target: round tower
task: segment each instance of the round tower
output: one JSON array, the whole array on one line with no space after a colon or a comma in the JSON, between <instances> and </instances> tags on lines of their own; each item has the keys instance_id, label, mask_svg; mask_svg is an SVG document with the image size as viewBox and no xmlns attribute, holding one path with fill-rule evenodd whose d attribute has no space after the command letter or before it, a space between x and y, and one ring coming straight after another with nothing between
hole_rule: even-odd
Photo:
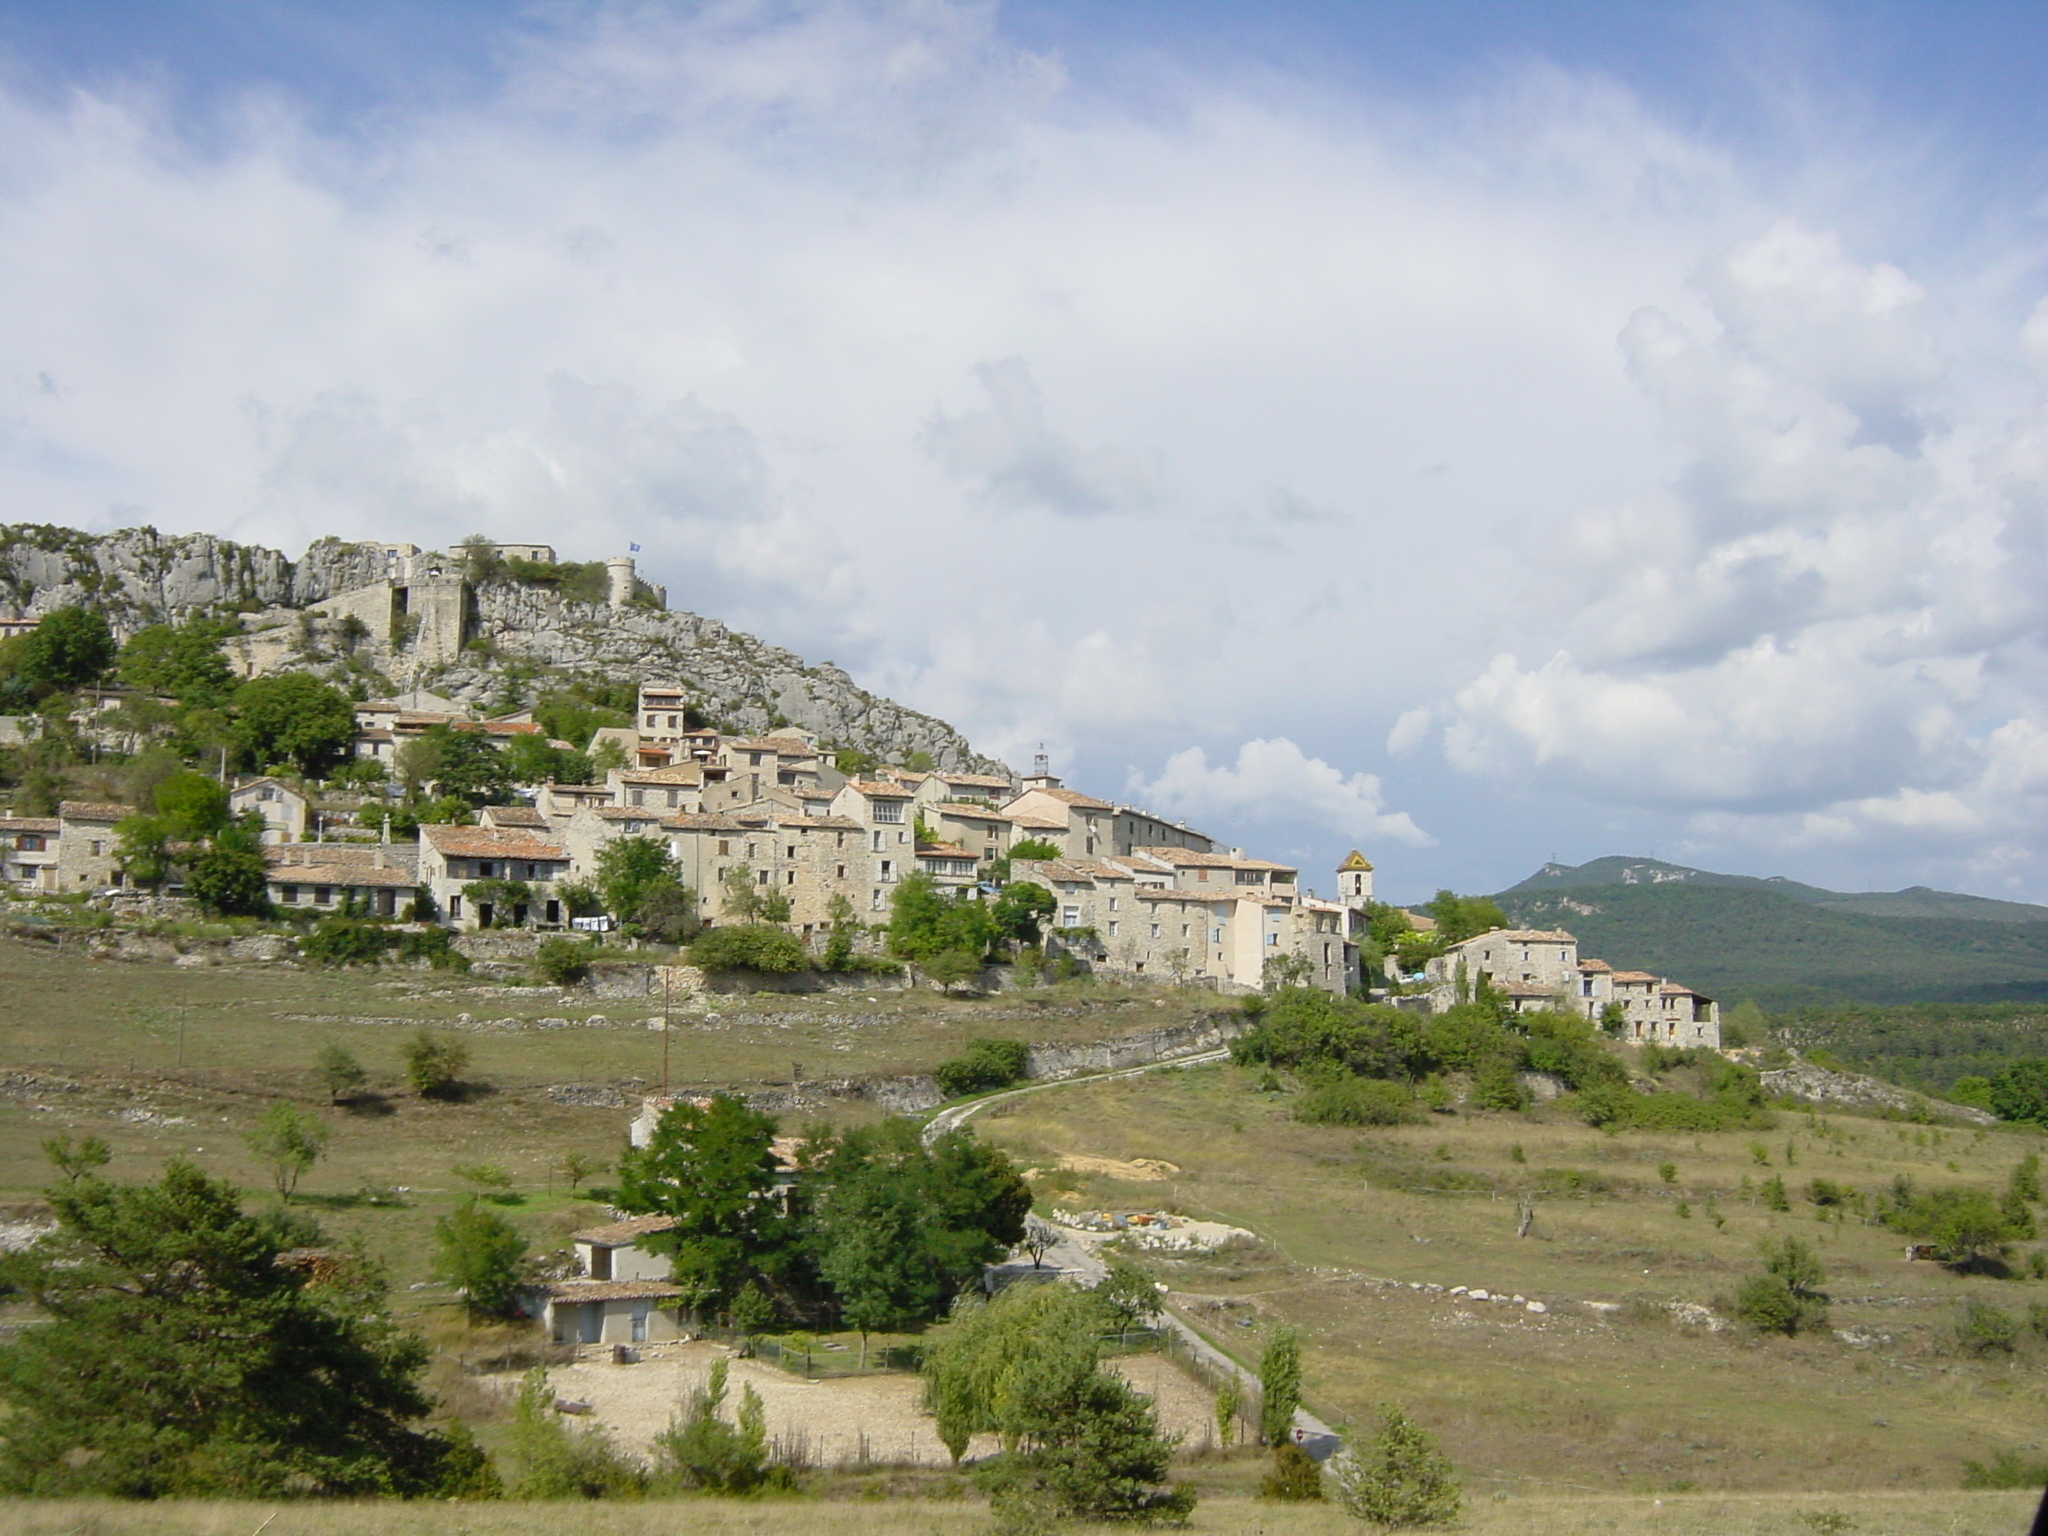
<instances>
[{"instance_id":1,"label":"round tower","mask_svg":"<svg viewBox=\"0 0 2048 1536\"><path fill-rule=\"evenodd\" d=\"M609 557L605 562L608 581L608 605L615 610L625 609L631 605L636 587L635 561L630 555Z\"/></svg>"},{"instance_id":2,"label":"round tower","mask_svg":"<svg viewBox=\"0 0 2048 1536\"><path fill-rule=\"evenodd\" d=\"M1356 849L1337 868L1337 891L1339 903L1362 910L1371 901L1373 896L1373 866Z\"/></svg>"}]
</instances>

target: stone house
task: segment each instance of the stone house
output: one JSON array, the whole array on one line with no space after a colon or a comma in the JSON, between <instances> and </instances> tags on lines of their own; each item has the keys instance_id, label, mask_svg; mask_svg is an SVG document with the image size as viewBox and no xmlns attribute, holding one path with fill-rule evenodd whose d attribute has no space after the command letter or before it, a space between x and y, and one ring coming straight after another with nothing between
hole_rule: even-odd
<instances>
[{"instance_id":1,"label":"stone house","mask_svg":"<svg viewBox=\"0 0 2048 1536\"><path fill-rule=\"evenodd\" d=\"M0 878L23 890L54 893L60 889L59 846L63 823L56 817L0 817Z\"/></svg>"},{"instance_id":2,"label":"stone house","mask_svg":"<svg viewBox=\"0 0 2048 1536\"><path fill-rule=\"evenodd\" d=\"M562 842L527 829L430 825L420 827L419 883L427 889L447 925L463 929L484 926L562 926L565 915L552 887L569 875L569 856ZM516 881L528 886L530 895L504 912L505 901L465 897L464 886L477 881Z\"/></svg>"},{"instance_id":3,"label":"stone house","mask_svg":"<svg viewBox=\"0 0 2048 1536\"><path fill-rule=\"evenodd\" d=\"M703 916L708 925L725 920L727 872L743 868L761 894L776 893L788 898L792 910L786 924L808 941L830 928L832 897L843 894L865 921L876 921L874 914L886 914L888 886L876 877L879 860L868 848L868 829L849 817L810 817L757 808L738 813L677 815L661 823L685 882L698 892ZM900 861L889 857L893 880Z\"/></svg>"},{"instance_id":4,"label":"stone house","mask_svg":"<svg viewBox=\"0 0 2048 1536\"><path fill-rule=\"evenodd\" d=\"M1543 1006L1569 1006L1579 1002L1578 1010L1597 1017L1598 1008L1584 1009L1576 937L1564 931L1497 929L1462 942L1429 961L1424 976L1431 983L1433 1004L1440 994L1447 999L1437 1009L1453 1005L1461 973L1468 995L1483 974L1493 989L1504 993L1512 986L1518 999L1550 999Z\"/></svg>"},{"instance_id":5,"label":"stone house","mask_svg":"<svg viewBox=\"0 0 2048 1536\"><path fill-rule=\"evenodd\" d=\"M971 849L979 860L991 860L1005 856L1013 839L1015 824L1009 814L982 802L964 801L938 801L916 804L916 814L939 840Z\"/></svg>"},{"instance_id":6,"label":"stone house","mask_svg":"<svg viewBox=\"0 0 2048 1536\"><path fill-rule=\"evenodd\" d=\"M238 818L250 811L259 812L265 824L263 839L264 844L296 843L305 839L310 820L311 802L308 796L286 781L271 776L238 781L229 792L229 813Z\"/></svg>"},{"instance_id":7,"label":"stone house","mask_svg":"<svg viewBox=\"0 0 2048 1536\"><path fill-rule=\"evenodd\" d=\"M951 843L918 843L914 851L918 870L932 877L940 886L950 888L966 888L976 885L977 855L970 849Z\"/></svg>"},{"instance_id":8,"label":"stone house","mask_svg":"<svg viewBox=\"0 0 2048 1536\"><path fill-rule=\"evenodd\" d=\"M651 1251L642 1245L646 1237L672 1229L677 1223L671 1216L639 1216L572 1233L571 1242L581 1276L596 1281L668 1281L672 1275L672 1259L667 1255Z\"/></svg>"},{"instance_id":9,"label":"stone house","mask_svg":"<svg viewBox=\"0 0 2048 1536\"><path fill-rule=\"evenodd\" d=\"M886 887L898 881L914 868L914 817L911 791L896 783L850 780L837 791L831 807L832 815L857 822L863 829L869 852L873 857L872 878L875 884Z\"/></svg>"},{"instance_id":10,"label":"stone house","mask_svg":"<svg viewBox=\"0 0 2048 1536\"><path fill-rule=\"evenodd\" d=\"M1566 931L1499 929L1461 942L1430 961L1425 972L1430 1010L1441 1012L1473 993L1482 977L1515 1013L1562 1009L1598 1023L1611 1003L1622 1010L1622 1037L1630 1042L1720 1048L1719 1004L1702 994L1647 972L1614 970L1605 960L1579 957L1576 938Z\"/></svg>"},{"instance_id":11,"label":"stone house","mask_svg":"<svg viewBox=\"0 0 2048 1536\"><path fill-rule=\"evenodd\" d=\"M518 1295L523 1309L537 1320L545 1336L557 1344L603 1344L626 1345L680 1339L691 1336L683 1301L685 1290L672 1282L639 1280L607 1281L585 1279L561 1281L524 1288Z\"/></svg>"},{"instance_id":12,"label":"stone house","mask_svg":"<svg viewBox=\"0 0 2048 1536\"><path fill-rule=\"evenodd\" d=\"M632 768L614 771L607 776L607 787L612 791L612 803L620 807L652 809L661 812L692 812L702 810L706 768L702 764L686 763L657 768Z\"/></svg>"},{"instance_id":13,"label":"stone house","mask_svg":"<svg viewBox=\"0 0 2048 1536\"><path fill-rule=\"evenodd\" d=\"M1035 835L1055 843L1069 859L1092 859L1115 854L1112 833L1116 811L1112 804L1067 788L1048 775L1025 780L1026 788L1000 808L1016 819L1028 818L1036 824Z\"/></svg>"},{"instance_id":14,"label":"stone house","mask_svg":"<svg viewBox=\"0 0 2048 1536\"><path fill-rule=\"evenodd\" d=\"M349 906L362 914L401 919L420 892L419 848L400 844L355 845L328 843L289 843L265 848L266 882L272 904L283 910L337 911Z\"/></svg>"},{"instance_id":15,"label":"stone house","mask_svg":"<svg viewBox=\"0 0 2048 1536\"><path fill-rule=\"evenodd\" d=\"M571 785L550 783L539 786L536 795L536 808L550 818L571 816L581 808L617 804L615 790L609 783L601 785Z\"/></svg>"},{"instance_id":16,"label":"stone house","mask_svg":"<svg viewBox=\"0 0 2048 1536\"><path fill-rule=\"evenodd\" d=\"M66 801L59 805L58 886L65 892L89 891L125 885L125 878L115 857L115 824L135 814L134 807L119 804Z\"/></svg>"}]
</instances>

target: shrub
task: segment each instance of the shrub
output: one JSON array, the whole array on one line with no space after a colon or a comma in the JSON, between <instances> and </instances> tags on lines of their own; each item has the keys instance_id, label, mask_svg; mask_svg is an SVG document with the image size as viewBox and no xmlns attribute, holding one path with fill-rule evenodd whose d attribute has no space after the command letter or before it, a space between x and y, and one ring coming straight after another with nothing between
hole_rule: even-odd
<instances>
[{"instance_id":1,"label":"shrub","mask_svg":"<svg viewBox=\"0 0 2048 1536\"><path fill-rule=\"evenodd\" d=\"M953 1098L999 1089L1021 1080L1025 1076L1029 1047L1025 1041L980 1037L971 1041L963 1055L939 1064L933 1074L945 1096Z\"/></svg>"},{"instance_id":2,"label":"shrub","mask_svg":"<svg viewBox=\"0 0 2048 1536\"><path fill-rule=\"evenodd\" d=\"M1793 1335L1827 1326L1826 1296L1818 1289L1824 1278L1822 1266L1810 1247L1798 1239L1789 1237L1761 1245L1766 1273L1746 1279L1737 1290L1732 1309L1739 1320L1759 1332Z\"/></svg>"},{"instance_id":3,"label":"shrub","mask_svg":"<svg viewBox=\"0 0 2048 1536\"><path fill-rule=\"evenodd\" d=\"M1415 1112L1409 1091L1395 1083L1349 1076L1324 1078L1311 1085L1295 1108L1294 1118L1305 1123L1346 1126L1388 1126L1413 1123L1422 1118Z\"/></svg>"},{"instance_id":4,"label":"shrub","mask_svg":"<svg viewBox=\"0 0 2048 1536\"><path fill-rule=\"evenodd\" d=\"M329 1043L321 1048L318 1057L317 1069L322 1085L329 1094L330 1104L339 1104L344 1095L352 1095L367 1082L367 1073L357 1058L347 1048L336 1043Z\"/></svg>"},{"instance_id":5,"label":"shrub","mask_svg":"<svg viewBox=\"0 0 2048 1536\"><path fill-rule=\"evenodd\" d=\"M788 1469L769 1465L765 1418L759 1396L751 1385L745 1385L733 1424L718 1416L727 1392L728 1361L714 1360L706 1386L689 1394L682 1414L655 1440L657 1479L667 1486L695 1492L744 1496L775 1486L794 1486Z\"/></svg>"},{"instance_id":6,"label":"shrub","mask_svg":"<svg viewBox=\"0 0 2048 1536\"><path fill-rule=\"evenodd\" d=\"M1837 1207L1850 1203L1854 1197L1854 1191L1827 1179L1817 1177L1809 1182L1806 1192L1806 1198L1817 1207Z\"/></svg>"},{"instance_id":7,"label":"shrub","mask_svg":"<svg viewBox=\"0 0 2048 1536\"><path fill-rule=\"evenodd\" d=\"M510 1317L517 1311L516 1292L527 1250L526 1241L504 1216L471 1203L436 1221L434 1274L461 1292L467 1310L475 1317Z\"/></svg>"},{"instance_id":8,"label":"shrub","mask_svg":"<svg viewBox=\"0 0 2048 1536\"><path fill-rule=\"evenodd\" d=\"M2013 1353L2020 1334L2020 1324L2012 1315L1977 1298L1968 1298L1961 1304L1951 1326L1952 1343L1957 1352L1982 1357Z\"/></svg>"},{"instance_id":9,"label":"shrub","mask_svg":"<svg viewBox=\"0 0 2048 1536\"><path fill-rule=\"evenodd\" d=\"M398 939L397 952L400 957L408 959L426 959L434 969L467 972L470 968L469 958L453 947L453 936L448 930L437 927L421 931L405 933Z\"/></svg>"},{"instance_id":10,"label":"shrub","mask_svg":"<svg viewBox=\"0 0 2048 1536\"><path fill-rule=\"evenodd\" d=\"M808 968L809 957L800 939L774 925L749 923L710 929L695 940L689 948L690 963L706 970L744 970L767 974L788 974Z\"/></svg>"},{"instance_id":11,"label":"shrub","mask_svg":"<svg viewBox=\"0 0 2048 1536\"><path fill-rule=\"evenodd\" d=\"M1330 1470L1340 1503L1358 1519L1392 1529L1451 1523L1459 1515L1460 1495L1451 1466L1425 1431L1407 1418L1397 1406L1382 1408L1379 1428L1371 1442L1357 1453L1333 1459Z\"/></svg>"},{"instance_id":12,"label":"shrub","mask_svg":"<svg viewBox=\"0 0 2048 1536\"><path fill-rule=\"evenodd\" d=\"M560 935L544 939L536 950L532 969L543 982L558 986L568 986L580 981L588 974L592 945Z\"/></svg>"},{"instance_id":13,"label":"shrub","mask_svg":"<svg viewBox=\"0 0 2048 1536\"><path fill-rule=\"evenodd\" d=\"M1774 1174L1762 1182L1759 1191L1759 1198L1766 1209L1778 1212L1785 1212L1790 1210L1789 1198L1781 1175Z\"/></svg>"},{"instance_id":14,"label":"shrub","mask_svg":"<svg viewBox=\"0 0 2048 1536\"><path fill-rule=\"evenodd\" d=\"M1475 1074L1468 1101L1476 1108L1515 1112L1528 1109L1531 1097L1519 1080L1513 1062L1503 1057L1493 1057L1482 1063Z\"/></svg>"},{"instance_id":15,"label":"shrub","mask_svg":"<svg viewBox=\"0 0 2048 1536\"><path fill-rule=\"evenodd\" d=\"M1321 1471L1311 1457L1297 1445L1287 1442L1274 1447L1272 1468L1261 1481L1259 1498L1284 1502L1320 1501L1324 1498Z\"/></svg>"},{"instance_id":16,"label":"shrub","mask_svg":"<svg viewBox=\"0 0 2048 1536\"><path fill-rule=\"evenodd\" d=\"M554 1409L555 1396L544 1367L534 1367L523 1379L515 1410L511 1447L521 1467L509 1493L519 1499L634 1497L645 1491L646 1475L618 1455L602 1431L593 1425L571 1432Z\"/></svg>"},{"instance_id":17,"label":"shrub","mask_svg":"<svg viewBox=\"0 0 2048 1536\"><path fill-rule=\"evenodd\" d=\"M1989 1464L1965 1459L1962 1486L1966 1489L2038 1489L2048 1482L2048 1461L2029 1460L2017 1450L2007 1449L1996 1452Z\"/></svg>"},{"instance_id":18,"label":"shrub","mask_svg":"<svg viewBox=\"0 0 2048 1536\"><path fill-rule=\"evenodd\" d=\"M1289 1440L1295 1411L1300 1404L1301 1356L1298 1336L1290 1327L1275 1328L1268 1338L1259 1363L1261 1398L1260 1429L1262 1441L1270 1445L1278 1445Z\"/></svg>"},{"instance_id":19,"label":"shrub","mask_svg":"<svg viewBox=\"0 0 2048 1536\"><path fill-rule=\"evenodd\" d=\"M320 919L300 943L302 957L313 965L340 966L351 964L377 965L385 953L388 935L385 929L373 923L354 918L336 915Z\"/></svg>"},{"instance_id":20,"label":"shrub","mask_svg":"<svg viewBox=\"0 0 2048 1536\"><path fill-rule=\"evenodd\" d=\"M430 1098L456 1098L461 1093L460 1074L468 1067L470 1054L467 1045L456 1039L436 1035L423 1027L407 1042L402 1053L408 1082L419 1095Z\"/></svg>"}]
</instances>

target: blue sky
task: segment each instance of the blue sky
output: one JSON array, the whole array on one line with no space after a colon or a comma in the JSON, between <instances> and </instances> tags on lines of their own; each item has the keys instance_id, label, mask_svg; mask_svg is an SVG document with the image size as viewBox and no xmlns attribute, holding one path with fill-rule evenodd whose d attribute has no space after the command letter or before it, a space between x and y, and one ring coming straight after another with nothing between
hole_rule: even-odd
<instances>
[{"instance_id":1,"label":"blue sky","mask_svg":"<svg viewBox=\"0 0 2048 1536\"><path fill-rule=\"evenodd\" d=\"M1361 845L1396 896L1507 885L1542 861L1624 852L1857 888L1921 883L2048 900L2048 673L2041 650L2048 530L2042 11L2023 6L1012 3L148 5L0 5L0 279L14 300L0 352L0 487L10 519L214 530L295 550L311 537L542 537L583 558L638 542L675 601L839 664L1020 762L1042 741L1083 787L1145 800L1316 872Z\"/></svg>"}]
</instances>

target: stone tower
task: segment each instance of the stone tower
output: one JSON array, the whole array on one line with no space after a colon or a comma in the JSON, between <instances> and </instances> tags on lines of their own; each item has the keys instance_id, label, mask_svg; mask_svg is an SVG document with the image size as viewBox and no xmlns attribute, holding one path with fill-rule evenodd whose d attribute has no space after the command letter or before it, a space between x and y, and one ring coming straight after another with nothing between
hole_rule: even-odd
<instances>
[{"instance_id":1,"label":"stone tower","mask_svg":"<svg viewBox=\"0 0 2048 1536\"><path fill-rule=\"evenodd\" d=\"M605 562L608 580L608 604L614 611L631 607L636 587L636 568L634 559L628 555L608 557Z\"/></svg>"},{"instance_id":2,"label":"stone tower","mask_svg":"<svg viewBox=\"0 0 2048 1536\"><path fill-rule=\"evenodd\" d=\"M1337 900L1344 905L1361 912L1373 900L1373 866L1355 848L1337 868Z\"/></svg>"}]
</instances>

